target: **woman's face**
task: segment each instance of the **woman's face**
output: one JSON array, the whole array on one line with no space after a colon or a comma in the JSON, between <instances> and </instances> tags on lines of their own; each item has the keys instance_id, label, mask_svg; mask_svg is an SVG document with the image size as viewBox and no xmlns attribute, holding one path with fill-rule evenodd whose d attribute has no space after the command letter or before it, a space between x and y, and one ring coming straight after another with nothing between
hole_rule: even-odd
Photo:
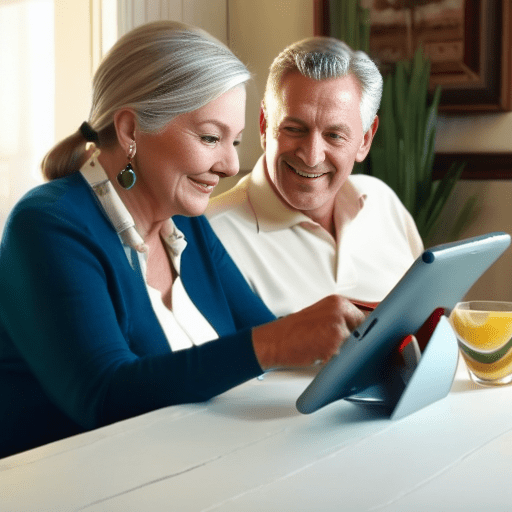
<instances>
[{"instance_id":1,"label":"woman's face","mask_svg":"<svg viewBox=\"0 0 512 512\"><path fill-rule=\"evenodd\" d=\"M164 220L173 215L198 216L205 211L211 193L221 177L236 175L239 169L239 161L236 147L240 142L245 123L245 106L246 92L242 85L231 90L204 106L192 112L181 114L170 122L160 133L146 133L136 130L135 135L137 150L133 161L138 180L133 190L144 196L144 202L151 211L147 212L155 221Z\"/></svg>"}]
</instances>

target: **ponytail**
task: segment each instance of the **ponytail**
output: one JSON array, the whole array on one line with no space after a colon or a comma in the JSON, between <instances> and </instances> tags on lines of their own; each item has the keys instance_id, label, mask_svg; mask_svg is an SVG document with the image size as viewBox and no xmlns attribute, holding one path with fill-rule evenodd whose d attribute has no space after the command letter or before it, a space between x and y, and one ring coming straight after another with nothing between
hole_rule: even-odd
<instances>
[{"instance_id":1,"label":"ponytail","mask_svg":"<svg viewBox=\"0 0 512 512\"><path fill-rule=\"evenodd\" d=\"M45 156L41 164L43 176L49 181L69 175L79 170L86 158L86 140L79 129L75 133L64 139L53 147Z\"/></svg>"}]
</instances>

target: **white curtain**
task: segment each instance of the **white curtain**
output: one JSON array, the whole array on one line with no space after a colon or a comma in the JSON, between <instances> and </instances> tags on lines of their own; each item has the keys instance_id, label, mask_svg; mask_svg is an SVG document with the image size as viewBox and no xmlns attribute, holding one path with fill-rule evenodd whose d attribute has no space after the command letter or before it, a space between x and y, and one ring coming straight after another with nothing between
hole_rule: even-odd
<instances>
[{"instance_id":1,"label":"white curtain","mask_svg":"<svg viewBox=\"0 0 512 512\"><path fill-rule=\"evenodd\" d=\"M54 144L54 13L53 0L0 0L0 68L2 77L0 81L0 231L2 230L9 212L17 200L29 189L42 182L39 164L45 153Z\"/></svg>"}]
</instances>

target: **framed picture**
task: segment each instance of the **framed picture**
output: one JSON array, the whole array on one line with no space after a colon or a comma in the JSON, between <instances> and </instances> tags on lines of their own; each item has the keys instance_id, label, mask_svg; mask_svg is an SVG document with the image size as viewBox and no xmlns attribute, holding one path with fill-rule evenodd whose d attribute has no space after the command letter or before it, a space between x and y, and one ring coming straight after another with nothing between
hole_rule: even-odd
<instances>
[{"instance_id":1,"label":"framed picture","mask_svg":"<svg viewBox=\"0 0 512 512\"><path fill-rule=\"evenodd\" d=\"M431 63L431 88L439 85L443 88L439 111L466 112L492 112L512 110L511 27L511 0L361 0L361 5L369 9L370 19L370 53L383 70L399 60L410 58L418 46L422 46ZM330 11L334 2L343 2L343 0L317 0L315 8L315 32L320 35L331 35Z\"/></svg>"},{"instance_id":2,"label":"framed picture","mask_svg":"<svg viewBox=\"0 0 512 512\"><path fill-rule=\"evenodd\" d=\"M433 166L433 179L441 179L453 163L467 162L461 176L461 179L474 180L510 180L512 177L512 152L506 152L453 153L444 152L446 153L436 153Z\"/></svg>"}]
</instances>

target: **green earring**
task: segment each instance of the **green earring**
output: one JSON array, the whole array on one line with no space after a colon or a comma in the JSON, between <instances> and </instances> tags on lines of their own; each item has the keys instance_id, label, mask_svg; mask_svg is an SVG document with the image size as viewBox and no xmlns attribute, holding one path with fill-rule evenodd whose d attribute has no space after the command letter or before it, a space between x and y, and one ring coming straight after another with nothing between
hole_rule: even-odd
<instances>
[{"instance_id":1,"label":"green earring","mask_svg":"<svg viewBox=\"0 0 512 512\"><path fill-rule=\"evenodd\" d=\"M131 189L135 184L137 178L132 166L131 161L135 154L136 150L135 141L132 141L129 148L128 155L128 163L124 169L117 175L117 181L121 187L127 190Z\"/></svg>"}]
</instances>

